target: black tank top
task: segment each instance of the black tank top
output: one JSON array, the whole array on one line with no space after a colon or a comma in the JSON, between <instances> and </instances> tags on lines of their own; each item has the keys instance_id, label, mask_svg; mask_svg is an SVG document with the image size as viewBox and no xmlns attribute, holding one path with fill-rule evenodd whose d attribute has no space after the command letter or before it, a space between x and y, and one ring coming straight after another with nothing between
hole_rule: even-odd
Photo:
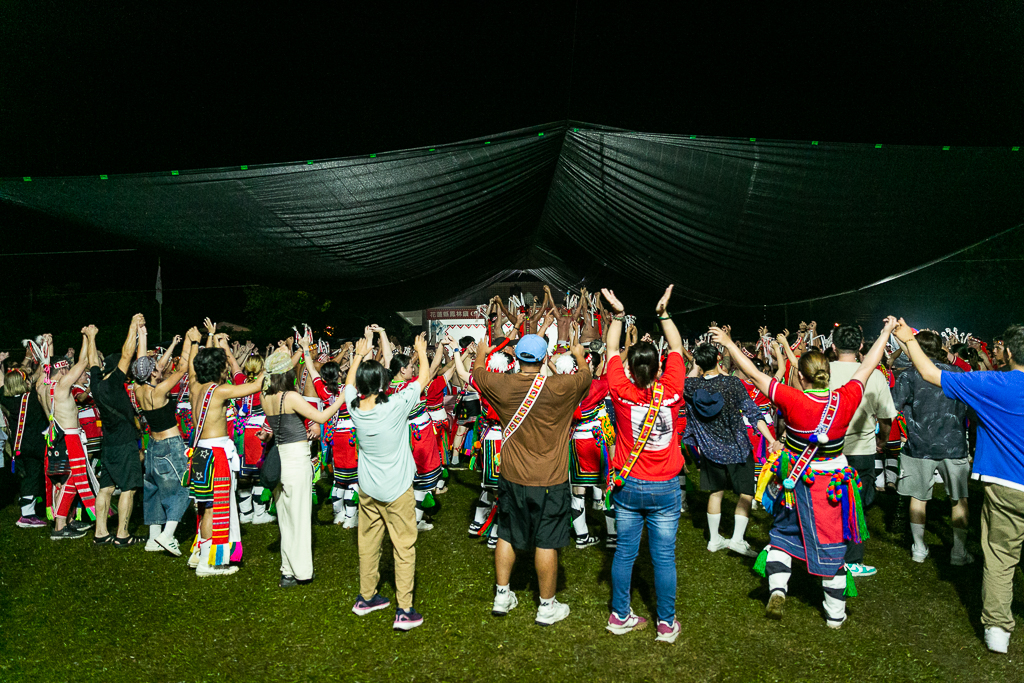
<instances>
[{"instance_id":1,"label":"black tank top","mask_svg":"<svg viewBox=\"0 0 1024 683\"><path fill-rule=\"evenodd\" d=\"M307 441L306 429L302 417L296 413L283 413L283 403L286 392L282 392L279 404L279 415L267 415L267 420L274 433L277 444L281 445Z\"/></svg>"},{"instance_id":2,"label":"black tank top","mask_svg":"<svg viewBox=\"0 0 1024 683\"><path fill-rule=\"evenodd\" d=\"M142 413L150 427L151 432L156 433L162 432L177 427L177 423L175 418L176 410L176 404L169 399L165 406L149 411L143 409Z\"/></svg>"}]
</instances>

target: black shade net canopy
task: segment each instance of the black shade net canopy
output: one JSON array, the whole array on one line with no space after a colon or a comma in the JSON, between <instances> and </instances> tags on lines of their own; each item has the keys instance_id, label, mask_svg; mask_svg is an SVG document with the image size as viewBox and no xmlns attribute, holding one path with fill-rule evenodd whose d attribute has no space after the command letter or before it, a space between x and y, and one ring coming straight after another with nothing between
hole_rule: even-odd
<instances>
[{"instance_id":1,"label":"black shade net canopy","mask_svg":"<svg viewBox=\"0 0 1024 683\"><path fill-rule=\"evenodd\" d=\"M675 282L678 308L709 305L762 306L818 299L862 288L931 263L1024 223L1024 155L1015 147L910 146L653 134L573 122L556 122L451 144L342 158L256 166L134 174L0 179L0 200L75 223L134 245L162 248L173 245L180 253L245 277L331 285L335 290L369 292L384 306L406 310L471 296L473 288L519 273L543 278L560 289L607 286L644 295ZM901 245L898 258L878 258L897 242Z\"/></svg>"}]
</instances>

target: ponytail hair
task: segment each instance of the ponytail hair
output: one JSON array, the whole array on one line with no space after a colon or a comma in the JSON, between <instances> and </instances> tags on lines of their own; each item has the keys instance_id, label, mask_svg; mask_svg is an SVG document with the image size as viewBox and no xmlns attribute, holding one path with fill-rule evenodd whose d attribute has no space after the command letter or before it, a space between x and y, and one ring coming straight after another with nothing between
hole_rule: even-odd
<instances>
[{"instance_id":1,"label":"ponytail hair","mask_svg":"<svg viewBox=\"0 0 1024 683\"><path fill-rule=\"evenodd\" d=\"M246 382L249 383L253 382L258 375L264 370L264 362L262 357L256 354L252 354L245 359L241 368L246 377Z\"/></svg>"},{"instance_id":2,"label":"ponytail hair","mask_svg":"<svg viewBox=\"0 0 1024 683\"><path fill-rule=\"evenodd\" d=\"M649 342L641 342L630 347L627 357L627 363L635 385L639 388L643 389L652 385L657 378L660 367L660 355L656 347Z\"/></svg>"},{"instance_id":3,"label":"ponytail hair","mask_svg":"<svg viewBox=\"0 0 1024 683\"><path fill-rule=\"evenodd\" d=\"M386 403L388 399L387 391L390 381L388 370L380 363L374 360L366 360L359 364L356 372L355 387L358 395L352 403L353 407L359 407L362 397L368 397L376 394L376 400L378 404Z\"/></svg>"},{"instance_id":4,"label":"ponytail hair","mask_svg":"<svg viewBox=\"0 0 1024 683\"><path fill-rule=\"evenodd\" d=\"M338 363L334 361L324 363L320 370L320 375L325 387L331 395L337 395L338 389L340 374L340 367Z\"/></svg>"},{"instance_id":5,"label":"ponytail hair","mask_svg":"<svg viewBox=\"0 0 1024 683\"><path fill-rule=\"evenodd\" d=\"M411 357L402 353L394 353L390 362L389 369L391 378L398 377L401 371L411 363Z\"/></svg>"},{"instance_id":6,"label":"ponytail hair","mask_svg":"<svg viewBox=\"0 0 1024 683\"><path fill-rule=\"evenodd\" d=\"M798 368L801 375L811 384L813 389L828 389L830 380L830 367L829 362L823 353L817 350L809 350L800 357L798 364Z\"/></svg>"}]
</instances>

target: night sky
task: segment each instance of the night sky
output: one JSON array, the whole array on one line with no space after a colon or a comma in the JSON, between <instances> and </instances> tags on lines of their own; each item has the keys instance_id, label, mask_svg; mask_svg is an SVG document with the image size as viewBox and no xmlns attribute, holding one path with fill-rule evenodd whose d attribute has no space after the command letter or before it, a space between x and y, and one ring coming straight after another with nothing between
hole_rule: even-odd
<instances>
[{"instance_id":1,"label":"night sky","mask_svg":"<svg viewBox=\"0 0 1024 683\"><path fill-rule=\"evenodd\" d=\"M934 145L1010 145L1024 141L1024 8L1018 2L912 2L878 2L838 8L832 2L785 8L769 3L479 3L448 4L350 3L326 13L279 5L271 9L30 2L5 2L0 11L0 176L42 176L159 171L330 158L457 141L566 118L639 131L746 137ZM28 279L64 281L71 269L88 267L88 287L152 288L156 254L151 251L65 256L11 256L30 252L135 247L0 203L1 252L9 292L20 292ZM179 280L219 282L216 272L165 251Z\"/></svg>"}]
</instances>

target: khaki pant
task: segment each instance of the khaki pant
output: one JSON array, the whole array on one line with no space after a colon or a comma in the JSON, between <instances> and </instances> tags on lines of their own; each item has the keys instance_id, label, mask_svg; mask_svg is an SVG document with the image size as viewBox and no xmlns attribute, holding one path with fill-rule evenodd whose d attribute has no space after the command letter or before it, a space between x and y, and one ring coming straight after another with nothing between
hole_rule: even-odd
<instances>
[{"instance_id":1,"label":"khaki pant","mask_svg":"<svg viewBox=\"0 0 1024 683\"><path fill-rule=\"evenodd\" d=\"M1009 632L1013 631L1015 623L1011 610L1013 595L1013 576L1021 554L1021 548L1024 541L1024 492L996 484L986 484L981 523L981 543L984 555L984 565L982 589L983 610L981 620L984 627L997 626Z\"/></svg>"},{"instance_id":2,"label":"khaki pant","mask_svg":"<svg viewBox=\"0 0 1024 683\"><path fill-rule=\"evenodd\" d=\"M412 608L415 569L417 529L414 492L412 487L391 503L378 501L359 491L358 545L360 566L360 595L368 601L376 592L379 579L379 564L384 533L386 526L393 548L397 607L407 610Z\"/></svg>"}]
</instances>

